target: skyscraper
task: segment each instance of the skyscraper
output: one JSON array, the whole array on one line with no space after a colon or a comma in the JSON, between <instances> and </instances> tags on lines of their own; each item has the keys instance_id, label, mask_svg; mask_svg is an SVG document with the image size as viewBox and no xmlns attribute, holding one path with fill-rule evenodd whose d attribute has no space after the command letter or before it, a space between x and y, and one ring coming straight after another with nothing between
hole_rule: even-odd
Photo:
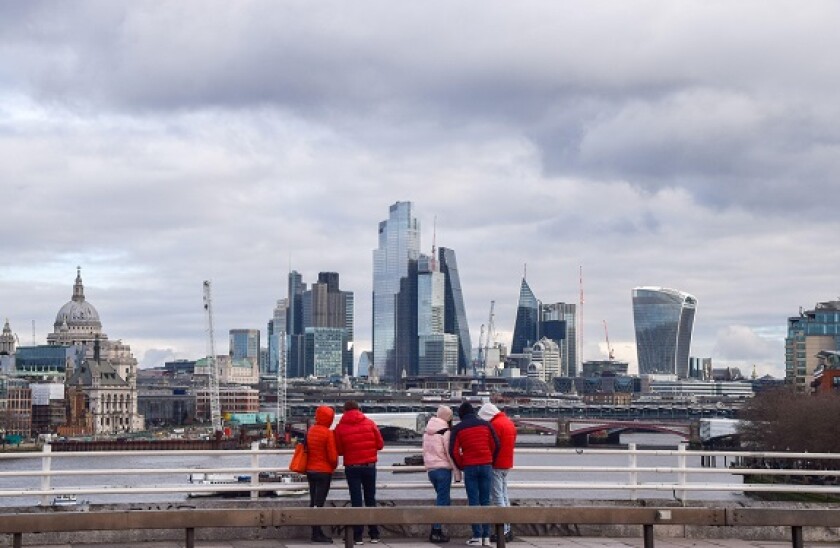
<instances>
[{"instance_id":1,"label":"skyscraper","mask_svg":"<svg viewBox=\"0 0 840 548\"><path fill-rule=\"evenodd\" d=\"M460 279L456 258L455 251L449 248L441 247L438 252L440 270L443 274L445 279L445 308L444 329L445 333L457 335L458 339L458 363L457 372L464 375L469 370L471 362L471 343Z\"/></svg>"},{"instance_id":2,"label":"skyscraper","mask_svg":"<svg viewBox=\"0 0 840 548\"><path fill-rule=\"evenodd\" d=\"M304 314L303 305L303 294L306 290L306 285L302 280L301 274L296 271L291 271L288 276L288 302L286 326L287 330L287 377L291 378L304 376L304 327L303 318Z\"/></svg>"},{"instance_id":3,"label":"skyscraper","mask_svg":"<svg viewBox=\"0 0 840 548\"><path fill-rule=\"evenodd\" d=\"M511 347L511 352L515 354L520 354L524 352L525 348L530 347L539 340L539 302L524 277L523 277L520 288L520 294Z\"/></svg>"},{"instance_id":4,"label":"skyscraper","mask_svg":"<svg viewBox=\"0 0 840 548\"><path fill-rule=\"evenodd\" d=\"M436 257L421 255L418 263L417 286L417 307L416 311L418 343L417 372L409 371L409 373L418 375L455 374L458 368L458 335L445 333L445 294L446 282L444 274L439 270Z\"/></svg>"},{"instance_id":5,"label":"skyscraper","mask_svg":"<svg viewBox=\"0 0 840 548\"><path fill-rule=\"evenodd\" d=\"M411 358L416 355L417 338L416 321L416 263L420 253L420 224L413 214L413 204L409 202L397 202L390 206L388 219L379 223L378 248L373 251L373 364L378 374L387 382L395 382L410 365Z\"/></svg>"},{"instance_id":6,"label":"skyscraper","mask_svg":"<svg viewBox=\"0 0 840 548\"><path fill-rule=\"evenodd\" d=\"M287 347L286 340L288 331L287 326L288 298L278 300L274 309L272 318L268 323L267 329L268 343L268 359L266 364L261 369L261 374L268 375L277 375L281 366L286 368L286 355Z\"/></svg>"},{"instance_id":7,"label":"skyscraper","mask_svg":"<svg viewBox=\"0 0 840 548\"><path fill-rule=\"evenodd\" d=\"M658 287L637 287L632 290L632 296L639 374L663 374L676 375L680 378L688 378L690 345L697 302L692 295L677 290Z\"/></svg>"},{"instance_id":8,"label":"skyscraper","mask_svg":"<svg viewBox=\"0 0 840 548\"><path fill-rule=\"evenodd\" d=\"M548 374L564 376L577 376L576 305L561 302L544 304L538 300L524 277L521 284L519 302L513 336L511 352L515 354L523 354L543 338L549 339L556 345L560 358L556 373L550 369Z\"/></svg>"},{"instance_id":9,"label":"skyscraper","mask_svg":"<svg viewBox=\"0 0 840 548\"><path fill-rule=\"evenodd\" d=\"M339 290L339 274L334 272L320 272L318 278L318 282L312 284L309 290L305 291L302 297L304 336L305 342L303 375L313 375L322 377L352 372L353 351L352 347L353 325L353 293Z\"/></svg>"}]
</instances>

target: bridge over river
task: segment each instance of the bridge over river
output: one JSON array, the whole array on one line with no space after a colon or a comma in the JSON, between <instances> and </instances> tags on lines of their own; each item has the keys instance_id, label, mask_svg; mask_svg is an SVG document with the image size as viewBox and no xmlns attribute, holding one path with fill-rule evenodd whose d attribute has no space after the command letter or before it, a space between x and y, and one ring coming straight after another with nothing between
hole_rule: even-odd
<instances>
[{"instance_id":1,"label":"bridge over river","mask_svg":"<svg viewBox=\"0 0 840 548\"><path fill-rule=\"evenodd\" d=\"M618 444L620 435L624 433L661 433L675 435L694 445L707 441L700 438L700 424L703 419L687 420L673 420L665 418L657 418L621 420L610 417L583 417L579 418L557 417L524 417L515 414L512 419L520 431L543 433L554 436L556 447L586 445L590 439L597 439L604 443ZM388 438L392 440L409 435L418 435L422 433L432 412L422 412L372 413L367 414L383 431ZM307 423L297 422L293 424L296 432L303 433ZM335 420L336 425L340 418L339 414Z\"/></svg>"}]
</instances>

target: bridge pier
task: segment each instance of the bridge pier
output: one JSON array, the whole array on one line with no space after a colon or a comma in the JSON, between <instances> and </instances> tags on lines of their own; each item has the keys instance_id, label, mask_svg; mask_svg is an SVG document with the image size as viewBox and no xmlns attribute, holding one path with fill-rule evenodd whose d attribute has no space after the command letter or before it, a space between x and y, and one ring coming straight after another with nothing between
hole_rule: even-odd
<instances>
[{"instance_id":1,"label":"bridge pier","mask_svg":"<svg viewBox=\"0 0 840 548\"><path fill-rule=\"evenodd\" d=\"M700 420L695 420L690 423L689 430L689 437L688 441L691 448L702 448L702 441L700 437Z\"/></svg>"},{"instance_id":2,"label":"bridge pier","mask_svg":"<svg viewBox=\"0 0 840 548\"><path fill-rule=\"evenodd\" d=\"M561 418L557 422L557 426L555 442L555 447L568 447L572 445L571 432L571 426L568 420Z\"/></svg>"}]
</instances>

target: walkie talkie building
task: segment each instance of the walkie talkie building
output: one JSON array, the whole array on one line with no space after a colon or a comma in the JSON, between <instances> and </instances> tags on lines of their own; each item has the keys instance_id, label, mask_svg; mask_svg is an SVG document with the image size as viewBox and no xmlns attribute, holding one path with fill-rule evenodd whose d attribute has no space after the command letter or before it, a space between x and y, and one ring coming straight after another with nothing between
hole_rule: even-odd
<instances>
[{"instance_id":1,"label":"walkie talkie building","mask_svg":"<svg viewBox=\"0 0 840 548\"><path fill-rule=\"evenodd\" d=\"M632 290L632 296L639 374L661 374L676 375L680 378L688 378L690 346L697 301L694 296L678 290L656 287L637 287Z\"/></svg>"}]
</instances>

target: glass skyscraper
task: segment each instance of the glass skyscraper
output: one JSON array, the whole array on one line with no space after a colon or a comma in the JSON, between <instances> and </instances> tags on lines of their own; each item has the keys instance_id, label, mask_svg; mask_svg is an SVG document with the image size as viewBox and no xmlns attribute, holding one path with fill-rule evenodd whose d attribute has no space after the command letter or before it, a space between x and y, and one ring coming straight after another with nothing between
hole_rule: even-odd
<instances>
[{"instance_id":1,"label":"glass skyscraper","mask_svg":"<svg viewBox=\"0 0 840 548\"><path fill-rule=\"evenodd\" d=\"M511 351L514 354L521 354L525 349L535 344L539 338L539 302L524 277L521 283L519 301L512 340Z\"/></svg>"},{"instance_id":2,"label":"glass skyscraper","mask_svg":"<svg viewBox=\"0 0 840 548\"><path fill-rule=\"evenodd\" d=\"M373 364L380 376L387 382L397 382L412 356L416 356L417 339L416 322L416 265L420 252L420 223L414 216L412 202L397 202L390 206L389 218L379 223L378 248L373 251ZM398 348L401 357L398 361Z\"/></svg>"},{"instance_id":3,"label":"glass skyscraper","mask_svg":"<svg viewBox=\"0 0 840 548\"><path fill-rule=\"evenodd\" d=\"M456 258L455 251L448 248L442 247L438 249L439 267L445 278L445 308L444 333L458 335L458 360L457 373L466 374L471 366L471 342L460 279Z\"/></svg>"},{"instance_id":4,"label":"glass skyscraper","mask_svg":"<svg viewBox=\"0 0 840 548\"><path fill-rule=\"evenodd\" d=\"M632 290L632 296L639 374L658 374L677 375L680 379L688 377L691 338L697 302L694 296L681 291L658 287L637 287Z\"/></svg>"}]
</instances>

